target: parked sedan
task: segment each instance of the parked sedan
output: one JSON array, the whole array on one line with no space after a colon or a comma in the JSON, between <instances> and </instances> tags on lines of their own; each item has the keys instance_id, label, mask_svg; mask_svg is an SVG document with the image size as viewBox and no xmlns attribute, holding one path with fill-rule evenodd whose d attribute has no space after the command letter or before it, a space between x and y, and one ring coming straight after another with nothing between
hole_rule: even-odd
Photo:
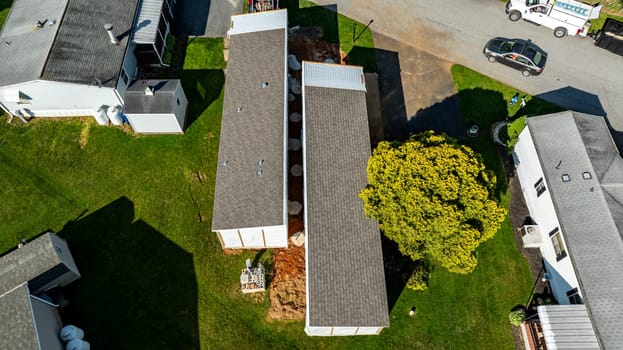
<instances>
[{"instance_id":1,"label":"parked sedan","mask_svg":"<svg viewBox=\"0 0 623 350\"><path fill-rule=\"evenodd\" d=\"M519 39L510 39L497 37L488 41L483 50L484 54L490 62L499 62L521 71L522 75L527 76L541 74L545 65L547 58L547 54L541 49L530 41Z\"/></svg>"}]
</instances>

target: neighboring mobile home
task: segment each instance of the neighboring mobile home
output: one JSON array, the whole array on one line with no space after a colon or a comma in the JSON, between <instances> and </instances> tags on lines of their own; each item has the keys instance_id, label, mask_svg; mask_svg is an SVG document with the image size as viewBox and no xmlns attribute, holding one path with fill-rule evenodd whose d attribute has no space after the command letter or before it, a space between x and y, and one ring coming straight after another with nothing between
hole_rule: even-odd
<instances>
[{"instance_id":1,"label":"neighboring mobile home","mask_svg":"<svg viewBox=\"0 0 623 350\"><path fill-rule=\"evenodd\" d=\"M100 125L109 124L119 125L123 123L124 95L128 86L138 75L138 66L160 65L170 27L174 0L109 0L105 1L85 0L14 0L0 36L0 102L0 106L6 113L24 120L37 117L93 116Z\"/></svg>"},{"instance_id":2,"label":"neighboring mobile home","mask_svg":"<svg viewBox=\"0 0 623 350\"><path fill-rule=\"evenodd\" d=\"M81 277L79 273L67 244L64 240L52 233L48 232L22 245L0 257L0 314L2 318L0 325L0 349L41 349L62 350L64 347L58 334L63 326L58 310L59 305L54 304L44 293L59 286L65 286Z\"/></svg>"},{"instance_id":3,"label":"neighboring mobile home","mask_svg":"<svg viewBox=\"0 0 623 350\"><path fill-rule=\"evenodd\" d=\"M285 9L237 16L232 16L229 36L229 58L224 96L212 223L212 229L218 236L223 248L258 248L287 246L287 101L287 13Z\"/></svg>"},{"instance_id":4,"label":"neighboring mobile home","mask_svg":"<svg viewBox=\"0 0 623 350\"><path fill-rule=\"evenodd\" d=\"M366 217L359 193L367 184L367 164L371 151L366 103L366 90L362 67L303 62L303 123L305 242L307 284L306 291L307 303L305 332L309 335L325 336L379 334L383 328L389 326L388 305L386 292L380 230L377 222Z\"/></svg>"},{"instance_id":5,"label":"neighboring mobile home","mask_svg":"<svg viewBox=\"0 0 623 350\"><path fill-rule=\"evenodd\" d=\"M623 349L623 276L623 237L623 161L609 131L604 118L571 111L527 118L527 126L521 133L513 153L517 173L530 214L531 225L523 226L525 247L540 248L546 271L545 276L558 303L563 305L556 307L539 307L538 313L548 349L558 348L569 343L582 344L586 348Z\"/></svg>"}]
</instances>

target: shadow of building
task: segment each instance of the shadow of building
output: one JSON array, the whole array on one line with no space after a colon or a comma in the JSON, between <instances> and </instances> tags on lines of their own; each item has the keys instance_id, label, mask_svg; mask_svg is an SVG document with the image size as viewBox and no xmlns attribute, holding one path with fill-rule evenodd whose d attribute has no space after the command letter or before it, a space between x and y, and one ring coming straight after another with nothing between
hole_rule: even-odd
<instances>
[{"instance_id":1,"label":"shadow of building","mask_svg":"<svg viewBox=\"0 0 623 350\"><path fill-rule=\"evenodd\" d=\"M85 329L85 338L97 349L148 349L199 348L197 305L197 285L192 255L182 249L148 224L141 220L135 220L133 203L125 197L121 197L95 212L68 222L58 234L66 240L72 248L75 260L83 275L82 279L67 288L66 295L71 304L62 310L63 318L68 324L78 324Z\"/></svg>"}]
</instances>

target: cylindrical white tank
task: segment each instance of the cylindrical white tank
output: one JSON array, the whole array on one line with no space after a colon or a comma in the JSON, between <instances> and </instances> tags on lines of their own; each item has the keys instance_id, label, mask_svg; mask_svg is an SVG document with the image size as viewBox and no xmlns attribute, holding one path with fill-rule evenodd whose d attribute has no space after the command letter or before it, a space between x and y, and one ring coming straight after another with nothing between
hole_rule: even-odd
<instances>
[{"instance_id":1,"label":"cylindrical white tank","mask_svg":"<svg viewBox=\"0 0 623 350\"><path fill-rule=\"evenodd\" d=\"M107 125L109 121L109 119L106 113L106 111L104 107L100 107L92 113L95 119L99 125Z\"/></svg>"},{"instance_id":2,"label":"cylindrical white tank","mask_svg":"<svg viewBox=\"0 0 623 350\"><path fill-rule=\"evenodd\" d=\"M122 124L123 123L122 110L120 106L115 106L113 107L108 109L108 110L107 114L112 124L118 126Z\"/></svg>"},{"instance_id":3,"label":"cylindrical white tank","mask_svg":"<svg viewBox=\"0 0 623 350\"><path fill-rule=\"evenodd\" d=\"M82 339L84 336L84 331L81 329L75 326L71 325L67 325L62 328L59 335L60 335L61 340L65 341L65 342L69 341L73 339Z\"/></svg>"},{"instance_id":4,"label":"cylindrical white tank","mask_svg":"<svg viewBox=\"0 0 623 350\"><path fill-rule=\"evenodd\" d=\"M67 344L65 349L68 350L90 350L90 345L88 342L81 339L71 339Z\"/></svg>"}]
</instances>

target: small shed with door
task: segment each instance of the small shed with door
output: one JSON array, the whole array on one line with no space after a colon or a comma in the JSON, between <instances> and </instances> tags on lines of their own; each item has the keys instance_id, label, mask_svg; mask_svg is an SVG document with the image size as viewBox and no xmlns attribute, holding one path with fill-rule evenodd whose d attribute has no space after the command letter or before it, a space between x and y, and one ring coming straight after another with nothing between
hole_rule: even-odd
<instances>
[{"instance_id":1,"label":"small shed with door","mask_svg":"<svg viewBox=\"0 0 623 350\"><path fill-rule=\"evenodd\" d=\"M127 89L124 97L125 105L124 109L125 115L129 123L137 133L182 134L184 129L187 111L188 102L181 84L180 80L176 79L168 80L138 80L132 83Z\"/></svg>"},{"instance_id":2,"label":"small shed with door","mask_svg":"<svg viewBox=\"0 0 623 350\"><path fill-rule=\"evenodd\" d=\"M223 248L287 247L287 115L287 11L279 10L232 16L229 37L229 53L228 70L225 85L212 223L212 229L218 236Z\"/></svg>"},{"instance_id":3,"label":"small shed with door","mask_svg":"<svg viewBox=\"0 0 623 350\"><path fill-rule=\"evenodd\" d=\"M303 62L303 132L305 232L306 290L306 319L305 332L309 335L319 336L374 335L389 325L388 303L385 282L380 230L377 222L365 217L363 200L359 196L360 191L367 186L367 163L371 153L371 146L367 113L365 80L362 67Z\"/></svg>"}]
</instances>

